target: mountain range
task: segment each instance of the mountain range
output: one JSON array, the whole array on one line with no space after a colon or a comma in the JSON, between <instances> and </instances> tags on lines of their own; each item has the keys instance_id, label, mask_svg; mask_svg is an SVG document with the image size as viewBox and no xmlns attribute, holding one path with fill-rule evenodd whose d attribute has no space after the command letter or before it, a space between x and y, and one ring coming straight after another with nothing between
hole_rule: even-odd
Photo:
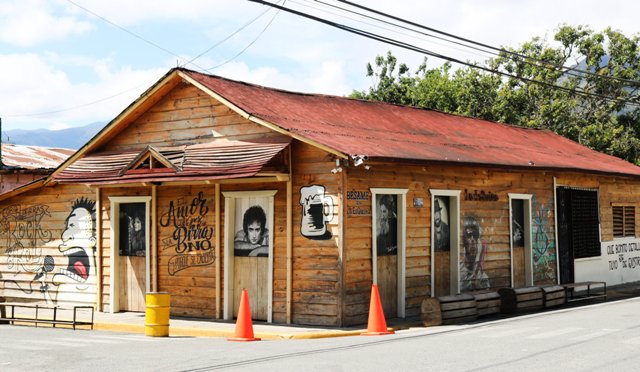
<instances>
[{"instance_id":1,"label":"mountain range","mask_svg":"<svg viewBox=\"0 0 640 372\"><path fill-rule=\"evenodd\" d=\"M3 142L19 145L24 145L48 147L74 149L79 149L99 132L106 124L105 122L95 122L84 126L58 130L38 129L32 130L25 130L19 129L2 131L1 137Z\"/></svg>"}]
</instances>

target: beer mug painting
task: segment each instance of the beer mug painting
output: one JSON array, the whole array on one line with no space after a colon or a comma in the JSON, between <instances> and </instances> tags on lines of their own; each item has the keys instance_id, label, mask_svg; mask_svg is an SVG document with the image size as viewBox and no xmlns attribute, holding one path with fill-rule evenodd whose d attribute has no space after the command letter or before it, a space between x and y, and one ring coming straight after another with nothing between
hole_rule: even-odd
<instances>
[{"instance_id":1,"label":"beer mug painting","mask_svg":"<svg viewBox=\"0 0 640 372\"><path fill-rule=\"evenodd\" d=\"M327 228L326 223L330 222L333 218L333 200L331 196L325 194L325 187L318 185L313 185L301 188L301 197L300 202L302 209L301 234L310 239L326 239L331 236Z\"/></svg>"}]
</instances>

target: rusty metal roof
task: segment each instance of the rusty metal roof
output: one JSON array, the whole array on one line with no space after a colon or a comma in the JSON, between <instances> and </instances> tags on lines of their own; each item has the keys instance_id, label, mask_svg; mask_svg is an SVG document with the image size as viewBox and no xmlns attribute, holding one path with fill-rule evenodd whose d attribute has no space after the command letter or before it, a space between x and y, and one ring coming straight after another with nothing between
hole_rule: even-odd
<instances>
[{"instance_id":1,"label":"rusty metal roof","mask_svg":"<svg viewBox=\"0 0 640 372\"><path fill-rule=\"evenodd\" d=\"M45 169L54 169L75 152L76 150L60 148L54 148L34 146L7 144L2 143L1 148L2 166L28 170Z\"/></svg>"},{"instance_id":2,"label":"rusty metal roof","mask_svg":"<svg viewBox=\"0 0 640 372\"><path fill-rule=\"evenodd\" d=\"M640 168L618 158L595 151L547 130L525 128L473 118L448 114L432 110L395 105L382 102L365 101L334 96L296 93L249 84L183 69L178 70L246 113L248 117L255 117L276 125L292 134L299 135L347 155L365 155L372 159L485 165L515 168L536 168L584 171L602 173L640 176Z\"/></svg>"},{"instance_id":3,"label":"rusty metal roof","mask_svg":"<svg viewBox=\"0 0 640 372\"><path fill-rule=\"evenodd\" d=\"M96 153L83 157L71 164L54 177L56 182L73 183L78 182L85 183L108 184L140 182L154 182L234 178L255 176L267 163L290 143L290 139L286 137L280 137L251 141L231 141L224 139L219 139L203 144L173 147L148 147L142 150L115 153L111 152ZM162 160L170 162L171 167L151 168L147 167L131 168L130 166L148 154L152 156L162 156Z\"/></svg>"}]
</instances>

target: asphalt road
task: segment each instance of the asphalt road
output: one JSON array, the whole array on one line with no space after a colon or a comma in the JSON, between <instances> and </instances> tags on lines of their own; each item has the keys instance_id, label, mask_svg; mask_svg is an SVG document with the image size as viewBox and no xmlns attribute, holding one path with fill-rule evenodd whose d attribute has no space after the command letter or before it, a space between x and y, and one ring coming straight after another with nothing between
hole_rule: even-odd
<instances>
[{"instance_id":1,"label":"asphalt road","mask_svg":"<svg viewBox=\"0 0 640 372\"><path fill-rule=\"evenodd\" d=\"M268 341L243 343L226 341L222 338L198 338L186 337L152 338L141 335L94 331L53 329L0 325L0 371L62 371L75 370L98 371L200 371L218 370L267 371L552 371L640 371L640 298L629 300L599 304L474 325L440 328L447 332L433 333L434 329L416 328L385 336L361 336L325 339Z\"/></svg>"}]
</instances>

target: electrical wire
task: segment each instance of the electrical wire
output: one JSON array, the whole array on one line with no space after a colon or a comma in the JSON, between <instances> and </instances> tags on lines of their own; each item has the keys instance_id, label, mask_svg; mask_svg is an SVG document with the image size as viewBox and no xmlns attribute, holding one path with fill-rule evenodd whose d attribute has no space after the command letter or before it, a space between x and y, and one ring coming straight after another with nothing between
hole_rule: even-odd
<instances>
[{"instance_id":1,"label":"electrical wire","mask_svg":"<svg viewBox=\"0 0 640 372\"><path fill-rule=\"evenodd\" d=\"M367 7L345 0L334 0L354 7L416 27L434 32L448 37L495 51L499 55L502 53L521 58L526 61L535 62L535 65L541 67L558 71L569 72L574 72L578 75L569 73L574 76L588 75L593 77L609 79L633 85L640 85L639 81L610 76L596 74L592 72L574 67L570 67L562 65L553 65L546 61L541 60L515 52L502 48L495 47L488 44L479 42L426 26ZM389 22L365 15L344 8L336 7L342 10L360 15L364 17L375 19L380 22L389 23ZM448 40L443 38L438 38L461 45L466 45L460 43ZM405 26L396 25L395 26L407 29ZM467 47L477 49L474 47L467 45ZM428 36L436 37L432 35L424 34ZM321 0L314 0L323 3Z\"/></svg>"},{"instance_id":2,"label":"electrical wire","mask_svg":"<svg viewBox=\"0 0 640 372\"><path fill-rule=\"evenodd\" d=\"M334 22L286 7L260 0L247 0L269 6L306 18L361 36L371 39L438 58L444 60L470 67L479 69L490 73L512 78L527 82L533 83L564 91L569 93L582 95L606 100L616 102L640 106L640 102L632 101L603 95L576 89L572 89L546 82L510 74L503 71L493 69L473 63L462 61L458 59L427 50L423 48L367 31Z\"/></svg>"},{"instance_id":3,"label":"electrical wire","mask_svg":"<svg viewBox=\"0 0 640 372\"><path fill-rule=\"evenodd\" d=\"M271 19L258 35L243 49L231 58L227 60L222 63L204 70L206 72L216 69L225 65L229 63L234 60L241 55L259 39L270 26L272 24L276 17L280 12L278 9ZM287 0L283 1L283 5L287 2L285 1Z\"/></svg>"}]
</instances>

